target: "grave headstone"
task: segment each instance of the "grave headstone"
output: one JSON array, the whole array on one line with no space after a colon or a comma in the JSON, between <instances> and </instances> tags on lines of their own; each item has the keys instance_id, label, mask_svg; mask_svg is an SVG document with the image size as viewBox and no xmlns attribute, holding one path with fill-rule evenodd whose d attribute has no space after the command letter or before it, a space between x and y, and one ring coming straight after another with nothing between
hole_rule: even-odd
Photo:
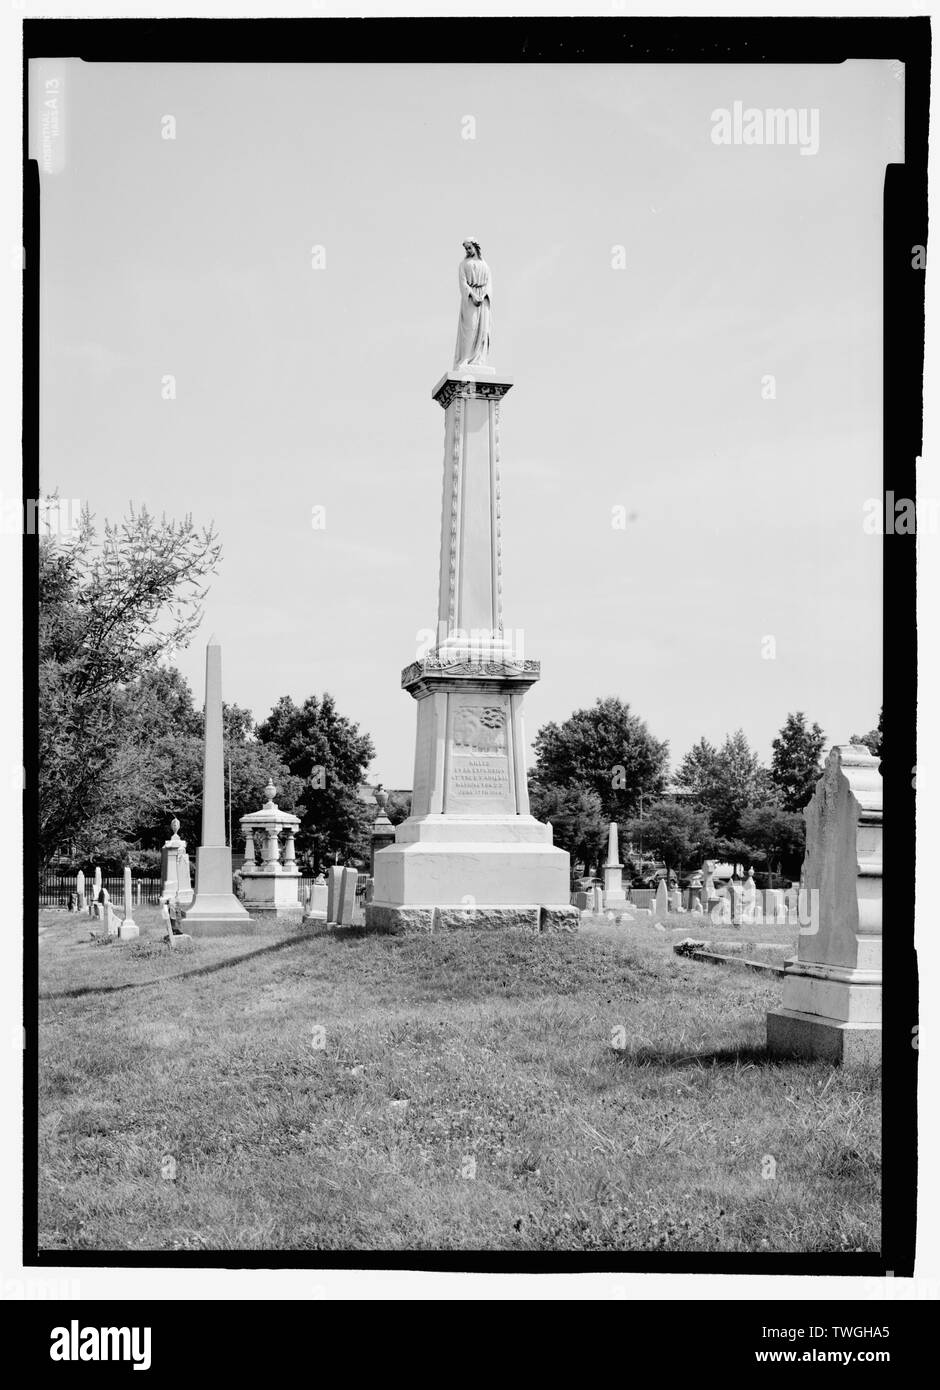
<instances>
[{"instance_id":1,"label":"grave headstone","mask_svg":"<svg viewBox=\"0 0 940 1390\"><path fill-rule=\"evenodd\" d=\"M304 914L305 919L315 919L323 921L327 920L328 896L328 885L322 873L314 881L312 886L308 888Z\"/></svg>"},{"instance_id":2,"label":"grave headstone","mask_svg":"<svg viewBox=\"0 0 940 1390\"><path fill-rule=\"evenodd\" d=\"M786 905L784 889L766 889L765 894L765 921L772 923L784 923L786 919Z\"/></svg>"},{"instance_id":3,"label":"grave headstone","mask_svg":"<svg viewBox=\"0 0 940 1390\"><path fill-rule=\"evenodd\" d=\"M797 923L799 919L799 884L796 882L791 882L790 888L786 890L784 895L785 903L785 920L789 923Z\"/></svg>"},{"instance_id":4,"label":"grave headstone","mask_svg":"<svg viewBox=\"0 0 940 1390\"><path fill-rule=\"evenodd\" d=\"M747 878L744 883L742 891L742 920L744 924L749 925L755 924L757 917L757 901L758 897L753 873L753 869L749 869Z\"/></svg>"},{"instance_id":5,"label":"grave headstone","mask_svg":"<svg viewBox=\"0 0 940 1390\"><path fill-rule=\"evenodd\" d=\"M663 921L669 912L669 896L666 881L660 878L656 891L653 913L654 918L658 921Z\"/></svg>"},{"instance_id":6,"label":"grave headstone","mask_svg":"<svg viewBox=\"0 0 940 1390\"><path fill-rule=\"evenodd\" d=\"M85 876L82 870L79 868L76 878L76 887L77 909L80 912L84 911L86 906L85 893Z\"/></svg>"},{"instance_id":7,"label":"grave headstone","mask_svg":"<svg viewBox=\"0 0 940 1390\"><path fill-rule=\"evenodd\" d=\"M339 919L339 914L342 878L344 870L341 866L336 865L329 868L328 875L327 911L327 922L336 923Z\"/></svg>"},{"instance_id":8,"label":"grave headstone","mask_svg":"<svg viewBox=\"0 0 940 1390\"><path fill-rule=\"evenodd\" d=\"M720 896L716 886L714 877L718 861L708 860L703 864L704 884L703 893L706 915L714 921L720 900Z\"/></svg>"},{"instance_id":9,"label":"grave headstone","mask_svg":"<svg viewBox=\"0 0 940 1390\"><path fill-rule=\"evenodd\" d=\"M132 870L128 867L124 869L123 880L124 904L124 919L121 924L119 934L122 939L130 939L139 937L139 928L133 919L133 897Z\"/></svg>"},{"instance_id":10,"label":"grave headstone","mask_svg":"<svg viewBox=\"0 0 940 1390\"><path fill-rule=\"evenodd\" d=\"M358 870L353 867L344 867L342 873L339 894L339 906L337 918L338 924L342 926L352 926L356 902L356 891L358 883Z\"/></svg>"},{"instance_id":11,"label":"grave headstone","mask_svg":"<svg viewBox=\"0 0 940 1390\"><path fill-rule=\"evenodd\" d=\"M796 961L785 969L782 1008L767 1015L768 1049L774 1055L797 1056L847 1064L878 1064L881 1054L882 956L882 860L883 792L878 760L864 746L838 745L832 748L805 814L806 848L803 870L807 925L801 925Z\"/></svg>"},{"instance_id":12,"label":"grave headstone","mask_svg":"<svg viewBox=\"0 0 940 1390\"><path fill-rule=\"evenodd\" d=\"M95 901L100 901L100 895L102 888L102 876L100 867L96 866L93 878L93 888L92 890Z\"/></svg>"}]
</instances>

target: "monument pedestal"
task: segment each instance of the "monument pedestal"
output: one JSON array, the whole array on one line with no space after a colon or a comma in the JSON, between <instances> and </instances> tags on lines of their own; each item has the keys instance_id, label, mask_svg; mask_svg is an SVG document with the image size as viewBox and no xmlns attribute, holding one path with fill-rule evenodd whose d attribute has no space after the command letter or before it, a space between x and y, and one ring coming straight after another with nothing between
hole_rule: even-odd
<instances>
[{"instance_id":1,"label":"monument pedestal","mask_svg":"<svg viewBox=\"0 0 940 1390\"><path fill-rule=\"evenodd\" d=\"M401 684L418 703L412 815L396 828L394 844L375 853L373 898L366 908L367 928L395 932L427 932L451 928L507 928L529 932L579 929L579 912L570 905L569 855L553 846L551 827L534 820L529 809L522 710L523 695L539 677L539 662L523 659L505 633L502 622L499 457L499 405L512 383L491 373L446 373L431 394L445 411L445 469L439 585L438 643L430 653L404 670Z\"/></svg>"},{"instance_id":2,"label":"monument pedestal","mask_svg":"<svg viewBox=\"0 0 940 1390\"><path fill-rule=\"evenodd\" d=\"M233 892L232 854L230 846L204 847L197 848L195 894L192 905L183 913L187 932L195 937L253 931L255 924Z\"/></svg>"},{"instance_id":3,"label":"monument pedestal","mask_svg":"<svg viewBox=\"0 0 940 1390\"><path fill-rule=\"evenodd\" d=\"M303 906L299 897L299 872L282 871L278 873L268 873L263 870L256 869L242 873L243 904L250 914L272 919L300 920L303 915Z\"/></svg>"}]
</instances>

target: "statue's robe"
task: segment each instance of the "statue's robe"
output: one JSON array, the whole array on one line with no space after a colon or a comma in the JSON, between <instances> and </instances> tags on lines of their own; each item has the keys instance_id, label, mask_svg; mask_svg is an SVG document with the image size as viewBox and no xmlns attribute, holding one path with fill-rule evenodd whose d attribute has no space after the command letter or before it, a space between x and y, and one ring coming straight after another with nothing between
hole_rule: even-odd
<instances>
[{"instance_id":1,"label":"statue's robe","mask_svg":"<svg viewBox=\"0 0 940 1390\"><path fill-rule=\"evenodd\" d=\"M491 279L489 267L482 258L467 257L459 265L458 276L460 292L460 311L454 363L455 368L486 366L490 342L491 324L491 310L490 299Z\"/></svg>"}]
</instances>

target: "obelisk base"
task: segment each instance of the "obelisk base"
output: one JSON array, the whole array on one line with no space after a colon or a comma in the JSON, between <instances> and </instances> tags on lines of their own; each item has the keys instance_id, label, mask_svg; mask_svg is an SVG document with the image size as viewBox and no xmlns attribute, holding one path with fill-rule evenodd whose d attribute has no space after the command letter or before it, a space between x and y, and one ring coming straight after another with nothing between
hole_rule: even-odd
<instances>
[{"instance_id":1,"label":"obelisk base","mask_svg":"<svg viewBox=\"0 0 940 1390\"><path fill-rule=\"evenodd\" d=\"M199 847L196 858L196 891L192 904L183 914L188 933L194 937L253 932L259 928L232 891L232 860L230 846L216 847Z\"/></svg>"},{"instance_id":2,"label":"obelisk base","mask_svg":"<svg viewBox=\"0 0 940 1390\"><path fill-rule=\"evenodd\" d=\"M366 929L397 934L422 933L454 929L509 929L535 934L545 931L578 931L580 912L569 904L569 854L553 846L551 828L528 815L478 817L444 814L410 818L397 827L396 844L376 853L374 899L366 908Z\"/></svg>"},{"instance_id":3,"label":"obelisk base","mask_svg":"<svg viewBox=\"0 0 940 1390\"><path fill-rule=\"evenodd\" d=\"M492 905L471 907L456 904L433 906L391 906L372 903L365 907L365 927L367 931L396 935L429 935L443 931L462 930L481 933L498 930L518 932L534 936L544 933L578 932L581 915L575 907L548 907L531 904L507 906Z\"/></svg>"}]
</instances>

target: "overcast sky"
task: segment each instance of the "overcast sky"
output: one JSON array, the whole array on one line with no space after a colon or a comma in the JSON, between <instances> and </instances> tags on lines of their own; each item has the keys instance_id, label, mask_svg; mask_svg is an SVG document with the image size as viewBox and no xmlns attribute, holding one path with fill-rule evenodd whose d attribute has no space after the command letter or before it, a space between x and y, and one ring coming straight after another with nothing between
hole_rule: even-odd
<instances>
[{"instance_id":1,"label":"overcast sky","mask_svg":"<svg viewBox=\"0 0 940 1390\"><path fill-rule=\"evenodd\" d=\"M671 748L673 765L701 735L717 741L740 725L764 758L788 711L802 708L835 742L874 726L881 698L881 538L864 530L865 501L881 494L881 254L883 166L902 157L902 79L895 63L830 66L320 66L92 65L74 61L66 72L64 169L42 177L42 483L114 519L132 502L217 526L225 551L199 636L179 661L201 706L205 640L214 631L223 643L224 696L264 717L278 696L330 692L377 744L373 775L391 786L411 786L415 704L398 685L421 631L436 621L444 417L429 391L452 362L461 240L478 238L494 275L493 366L516 381L501 411L505 623L524 630L526 655L542 660L542 679L526 697L528 734L605 694L620 695ZM734 105L818 109L819 149L714 144L712 111ZM326 507L326 529L311 527L312 508ZM163 117L175 118L175 140L162 139ZM164 376L175 377L176 399L163 399ZM765 377L775 377L776 399L762 398Z\"/></svg>"}]
</instances>

